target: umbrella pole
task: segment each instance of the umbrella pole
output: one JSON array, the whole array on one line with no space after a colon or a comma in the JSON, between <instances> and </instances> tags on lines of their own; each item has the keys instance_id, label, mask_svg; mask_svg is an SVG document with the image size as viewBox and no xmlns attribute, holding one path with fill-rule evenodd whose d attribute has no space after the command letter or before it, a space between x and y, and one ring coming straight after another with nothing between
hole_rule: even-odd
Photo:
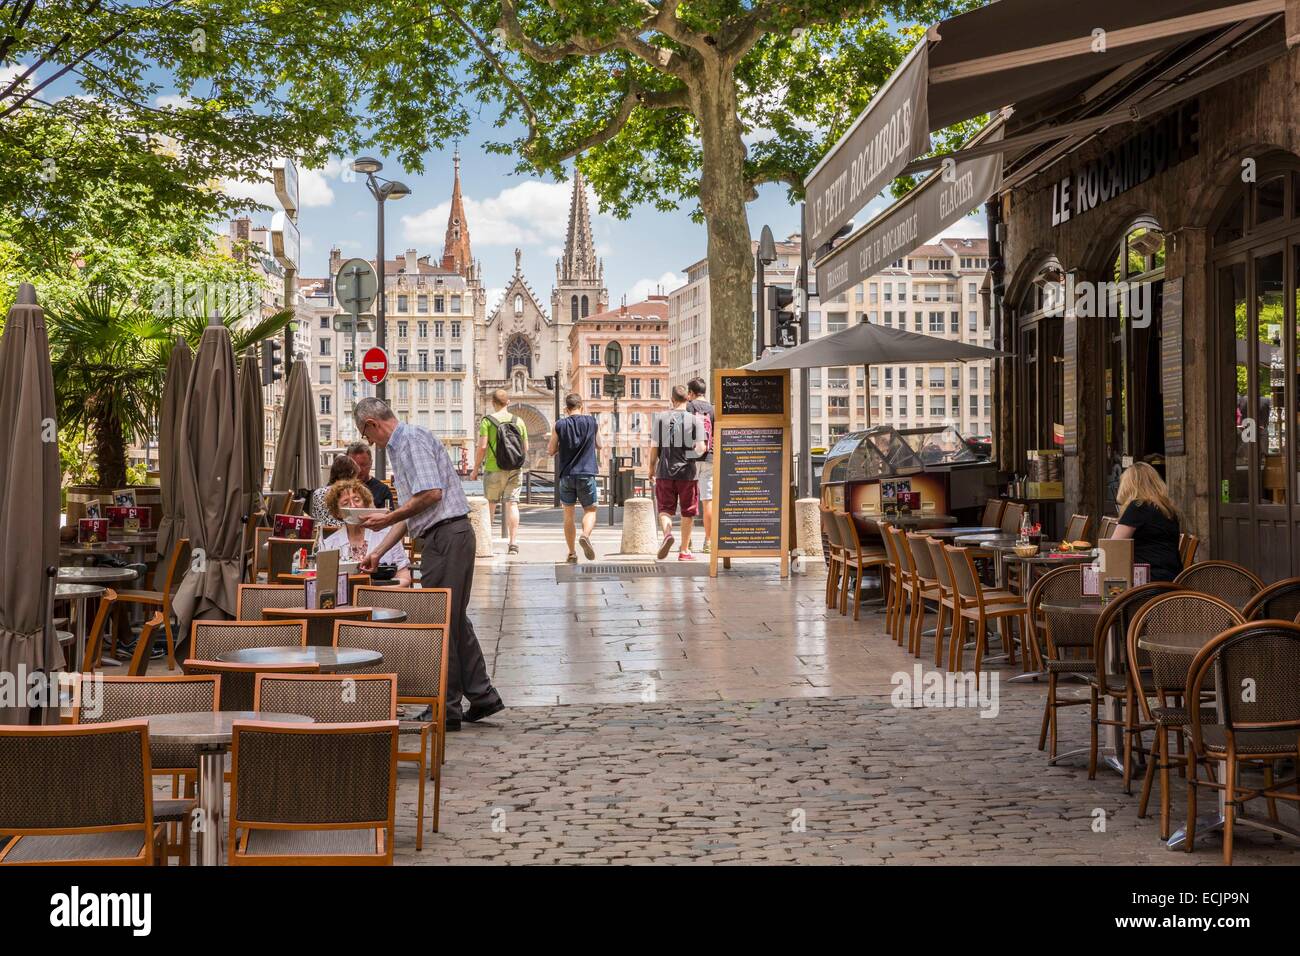
<instances>
[{"instance_id":1,"label":"umbrella pole","mask_svg":"<svg viewBox=\"0 0 1300 956\"><path fill-rule=\"evenodd\" d=\"M865 415L866 425L869 429L872 426L870 398L871 400L870 366L864 364L865 402Z\"/></svg>"}]
</instances>

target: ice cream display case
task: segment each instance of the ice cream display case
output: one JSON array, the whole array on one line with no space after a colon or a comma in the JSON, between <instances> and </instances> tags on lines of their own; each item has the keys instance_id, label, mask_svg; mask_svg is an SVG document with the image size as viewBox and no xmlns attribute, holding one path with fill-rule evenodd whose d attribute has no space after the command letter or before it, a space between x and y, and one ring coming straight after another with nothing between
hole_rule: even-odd
<instances>
[{"instance_id":1,"label":"ice cream display case","mask_svg":"<svg viewBox=\"0 0 1300 956\"><path fill-rule=\"evenodd\" d=\"M935 527L943 524L944 515L974 520L987 497L998 495L997 469L986 455L978 454L953 425L900 429L884 425L844 435L828 452L821 482L822 504L851 513L863 538L879 538L875 518L909 516L920 529L926 527L931 516Z\"/></svg>"}]
</instances>

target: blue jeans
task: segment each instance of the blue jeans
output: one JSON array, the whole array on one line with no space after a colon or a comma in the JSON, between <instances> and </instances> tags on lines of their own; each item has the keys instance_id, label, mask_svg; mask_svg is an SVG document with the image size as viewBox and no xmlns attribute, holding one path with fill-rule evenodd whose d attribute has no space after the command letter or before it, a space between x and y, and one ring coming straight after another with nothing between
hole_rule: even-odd
<instances>
[{"instance_id":1,"label":"blue jeans","mask_svg":"<svg viewBox=\"0 0 1300 956\"><path fill-rule=\"evenodd\" d=\"M598 486L594 476L566 476L559 480L559 496L562 504L570 506L576 504L580 498L584 508L595 507L598 503Z\"/></svg>"}]
</instances>

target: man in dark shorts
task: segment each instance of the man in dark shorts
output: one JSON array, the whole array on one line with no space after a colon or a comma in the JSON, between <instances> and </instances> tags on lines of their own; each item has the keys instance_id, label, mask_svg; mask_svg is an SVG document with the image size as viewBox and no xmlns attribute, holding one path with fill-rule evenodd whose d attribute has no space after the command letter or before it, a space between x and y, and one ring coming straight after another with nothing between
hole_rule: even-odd
<instances>
[{"instance_id":1,"label":"man in dark shorts","mask_svg":"<svg viewBox=\"0 0 1300 956\"><path fill-rule=\"evenodd\" d=\"M583 402L579 394L571 392L565 399L566 415L556 425L548 442L548 453L556 458L555 473L560 501L564 510L564 532L568 550L567 563L577 563L575 543L575 508L580 499L583 507L582 532L577 538L587 559L594 560L596 555L590 539L597 518L598 492L596 477L598 466L598 451L602 447L597 420L594 416L582 414Z\"/></svg>"},{"instance_id":2,"label":"man in dark shorts","mask_svg":"<svg viewBox=\"0 0 1300 956\"><path fill-rule=\"evenodd\" d=\"M686 409L687 393L683 386L673 386L671 393L672 410L655 416L652 428L653 442L650 449L649 466L663 538L656 557L661 560L667 556L673 544L672 519L680 507L682 544L679 550L679 561L690 561L695 559L689 548L694 518L699 513L699 492L697 478L697 460L706 449L705 430L700 418Z\"/></svg>"},{"instance_id":3,"label":"man in dark shorts","mask_svg":"<svg viewBox=\"0 0 1300 956\"><path fill-rule=\"evenodd\" d=\"M697 477L704 528L704 538L703 553L709 553L711 544L710 535L713 500L713 456L712 437L716 421L714 407L705 398L707 387L705 381L698 376L687 383L688 397L687 410L700 417L701 422L707 424L706 445L705 453L697 461Z\"/></svg>"}]
</instances>

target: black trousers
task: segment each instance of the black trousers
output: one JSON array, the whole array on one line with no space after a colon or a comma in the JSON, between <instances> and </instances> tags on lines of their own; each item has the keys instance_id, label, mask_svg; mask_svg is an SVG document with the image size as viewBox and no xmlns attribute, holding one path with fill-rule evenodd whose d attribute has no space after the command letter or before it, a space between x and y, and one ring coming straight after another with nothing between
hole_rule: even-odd
<instances>
[{"instance_id":1,"label":"black trousers","mask_svg":"<svg viewBox=\"0 0 1300 956\"><path fill-rule=\"evenodd\" d=\"M462 714L462 696L474 704L494 703L498 696L489 679L482 651L467 610L473 582L476 546L475 534L467 518L460 518L440 525L427 532L422 541L421 558L421 587L451 588L450 630L446 710L448 717L460 718Z\"/></svg>"}]
</instances>

